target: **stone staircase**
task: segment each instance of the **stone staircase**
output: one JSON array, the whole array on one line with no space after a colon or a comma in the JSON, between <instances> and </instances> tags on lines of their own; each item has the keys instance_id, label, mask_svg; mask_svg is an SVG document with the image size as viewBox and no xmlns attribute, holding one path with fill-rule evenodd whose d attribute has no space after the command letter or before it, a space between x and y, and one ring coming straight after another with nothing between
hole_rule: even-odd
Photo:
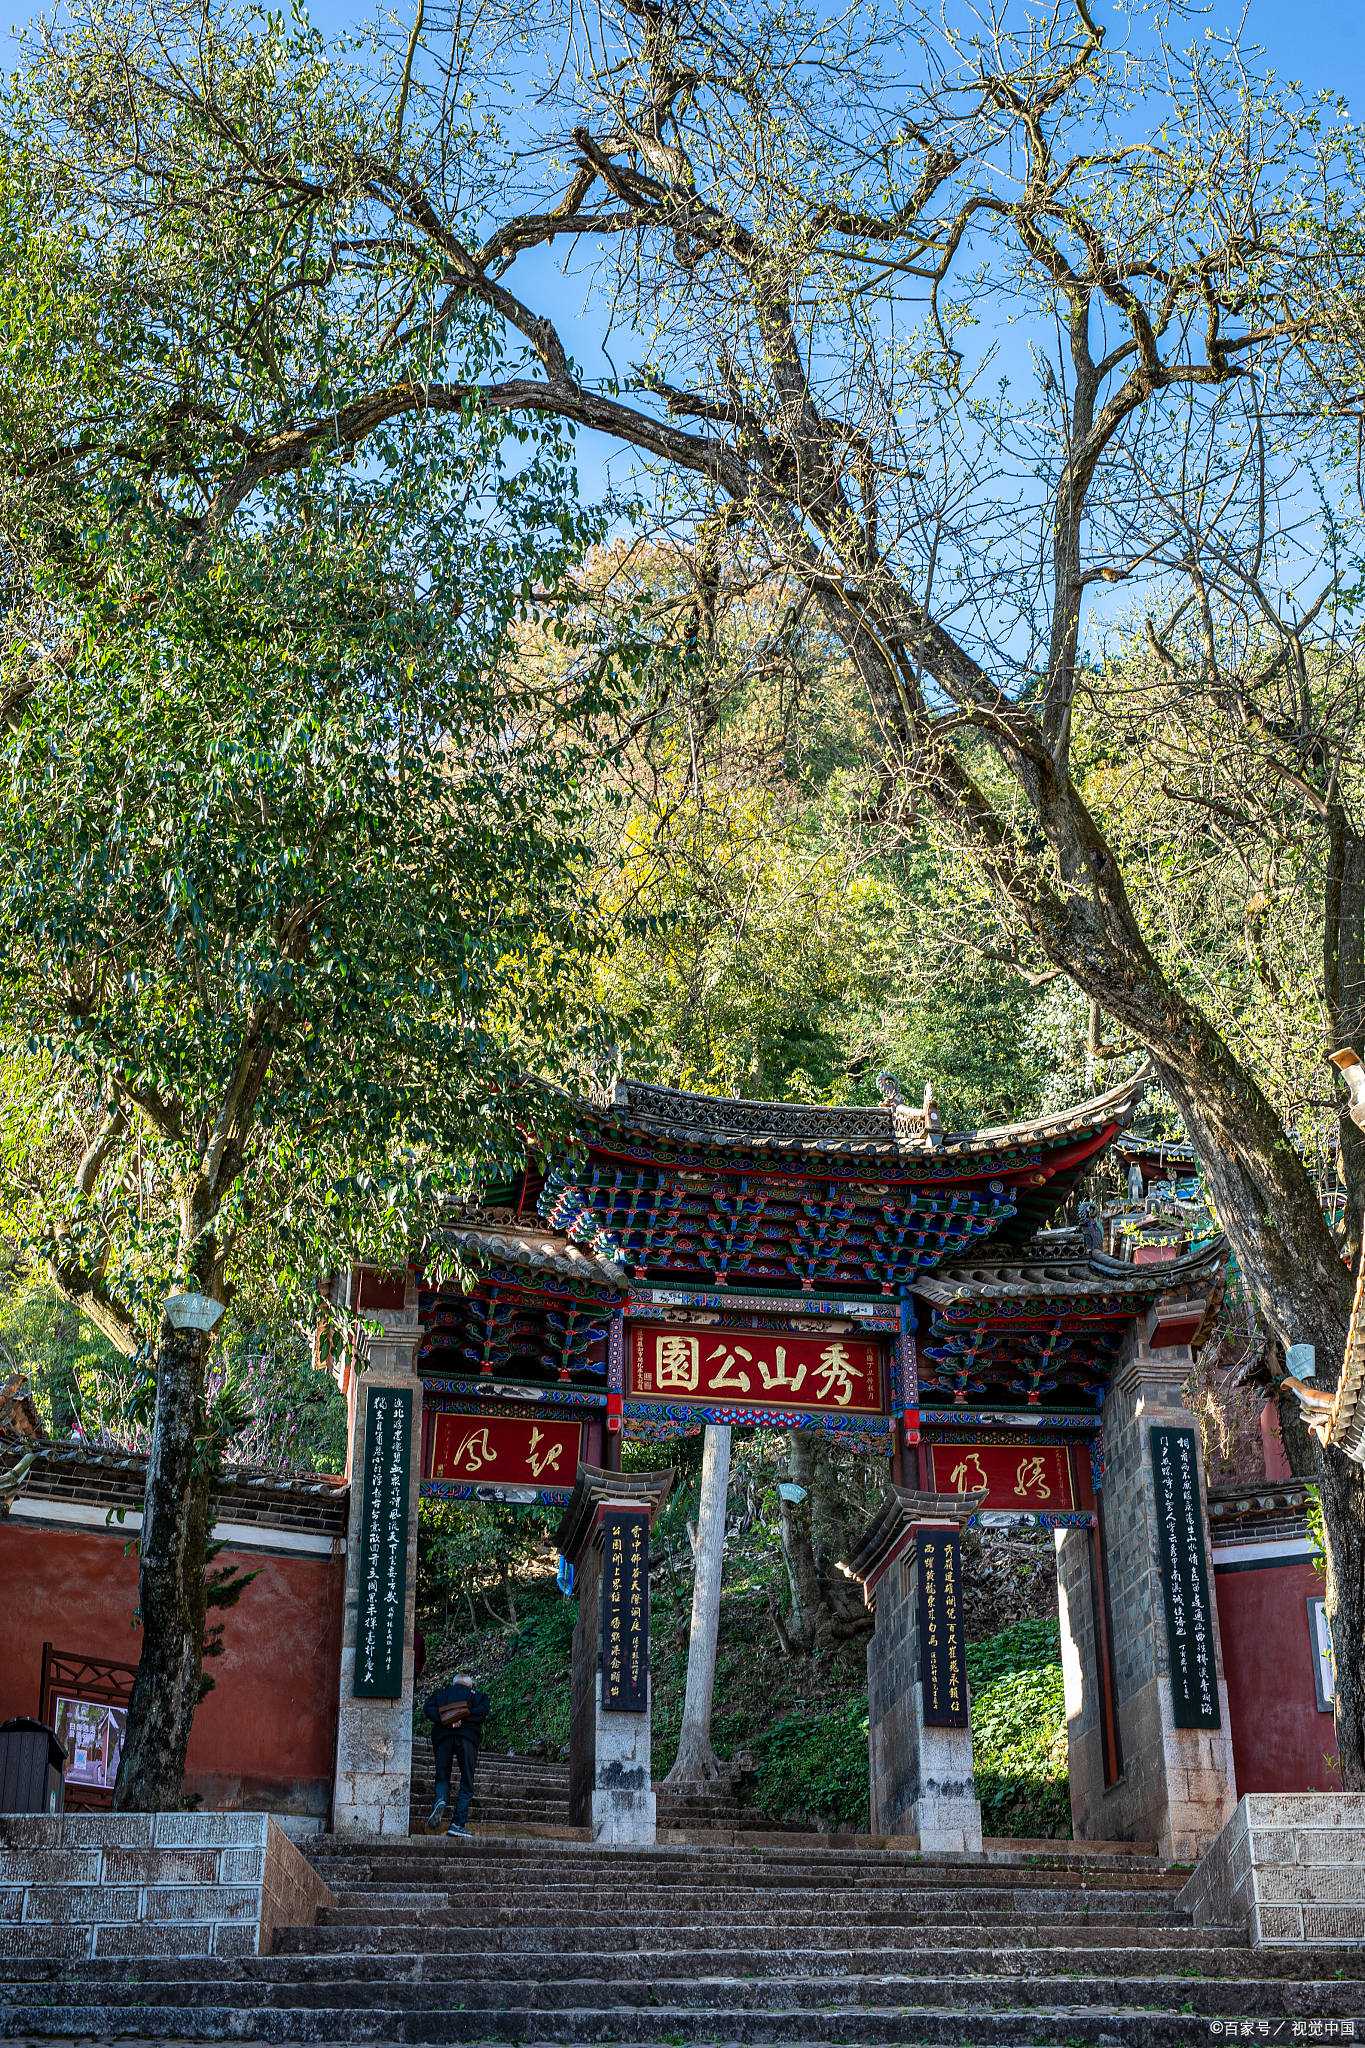
<instances>
[{"instance_id":1,"label":"stone staircase","mask_svg":"<svg viewBox=\"0 0 1365 2048\"><path fill-rule=\"evenodd\" d=\"M806 1838L759 1850L722 1846L610 1851L569 1839L316 1839L309 1853L339 1902L314 1927L277 1929L273 1954L256 1957L58 1963L12 1962L2 1969L0 2031L11 2037L133 2037L161 2042L620 2044L942 2044L966 2048L1200 2048L1232 2034L1317 2039L1365 2036L1365 1959L1360 1950L1251 1952L1233 1931L1192 1929L1173 1902L1184 1878L1140 1857L998 1854L985 1861L924 1858L902 1851L833 1849Z\"/></svg>"},{"instance_id":2,"label":"stone staircase","mask_svg":"<svg viewBox=\"0 0 1365 2048\"><path fill-rule=\"evenodd\" d=\"M565 1763L488 1752L480 1756L470 1823L475 1832L588 1839L588 1830L569 1827L569 1770ZM800 1832L793 1825L775 1821L760 1808L725 1789L703 1792L675 1792L656 1782L657 1824L666 1841L670 1835L722 1830L779 1835ZM414 1747L410 1817L411 1833L424 1834L434 1795L434 1771L430 1743L419 1740Z\"/></svg>"}]
</instances>

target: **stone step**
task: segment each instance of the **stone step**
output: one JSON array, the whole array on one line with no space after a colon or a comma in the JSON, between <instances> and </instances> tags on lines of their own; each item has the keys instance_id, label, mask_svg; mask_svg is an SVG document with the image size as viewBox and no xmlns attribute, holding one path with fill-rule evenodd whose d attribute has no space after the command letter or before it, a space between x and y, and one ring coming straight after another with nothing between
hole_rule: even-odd
<instances>
[{"instance_id":1,"label":"stone step","mask_svg":"<svg viewBox=\"0 0 1365 2048\"><path fill-rule=\"evenodd\" d=\"M963 2003L990 2010L1147 2007L1206 2016L1278 2016L1338 2018L1365 2011L1360 1982L1329 1979L1134 1977L1075 1975L973 1979L910 1974L759 1978L696 1975L659 1979L473 1979L456 1985L422 1980L355 1978L342 1982L249 1980L221 1974L215 1979L147 1980L99 1985L99 2004L112 2011L127 2005L182 2012L232 2003L241 2014L290 2009L327 2011L480 2012L491 2015L596 2011L611 2014L663 2006L682 2011L827 2013L834 2009L870 2014L911 2005L949 2008ZM71 1984L29 1988L28 2002L37 2008L70 2000Z\"/></svg>"},{"instance_id":2,"label":"stone step","mask_svg":"<svg viewBox=\"0 0 1365 2048\"><path fill-rule=\"evenodd\" d=\"M1174 1895L1183 1887L1181 1874L1032 1869L1016 1864L990 1865L966 1858L954 1865L905 1863L867 1868L861 1873L814 1862L700 1863L694 1866L622 1861L604 1869L601 1851L586 1857L561 1854L512 1859L502 1857L502 1843L429 1837L436 1855L375 1851L354 1860L375 1877L358 1873L353 1883L466 1881L472 1868L487 1880L532 1883L542 1889L573 1885L592 1887L630 1883L664 1896L709 1895L718 1890L742 1889L765 1895L777 1890L809 1887L854 1892L955 1889L1011 1892L1030 1884L1071 1893L1156 1898ZM316 1869L329 1868L325 1857L313 1856ZM340 1870L346 1866L339 1860L330 1867Z\"/></svg>"},{"instance_id":3,"label":"stone step","mask_svg":"<svg viewBox=\"0 0 1365 2048\"><path fill-rule=\"evenodd\" d=\"M613 1870L678 1870L707 1875L727 1868L745 1875L782 1868L806 1870L818 1867L833 1873L865 1874L871 1882L883 1871L1000 1871L1077 1872L1096 1882L1157 1883L1164 1888L1179 1888L1187 1877L1149 1856L1111 1854L1080 1845L1023 1854L994 1850L972 1857L922 1853L914 1848L856 1846L836 1838L809 1836L779 1842L771 1847L708 1845L610 1849L594 1844L572 1845L559 1853L585 1859L585 1867L608 1860ZM435 1837L311 1836L304 1847L315 1862L326 1857L363 1861L467 1856L468 1848ZM544 1852L531 1843L490 1838L479 1852L485 1862L505 1863L542 1861Z\"/></svg>"},{"instance_id":4,"label":"stone step","mask_svg":"<svg viewBox=\"0 0 1365 2048\"><path fill-rule=\"evenodd\" d=\"M827 2010L657 2006L645 2009L564 2008L546 2016L546 2025L525 2004L498 2012L476 2008L411 2011L395 2005L356 2009L292 2006L244 2011L234 2004L178 2008L174 2036L185 2041L221 2039L292 2043L356 2042L423 2043L535 2042L537 2048L675 2048L689 2043L838 2044L838 2048L905 2048L906 2043L927 2044L927 2048L1140 2048L1191 2048L1209 2038L1208 2025L1190 2010L1153 2011L1149 2002L1139 2007L1082 2007L1068 2001L1052 2007L992 2007L979 2001L946 2008L909 1999L898 2008ZM165 2006L130 2002L126 2004L15 2005L0 2017L10 2038L27 2034L81 2038L136 2035L166 2043Z\"/></svg>"},{"instance_id":5,"label":"stone step","mask_svg":"<svg viewBox=\"0 0 1365 2048\"><path fill-rule=\"evenodd\" d=\"M1084 1970L1078 1972L1075 1946L1031 1946L999 1952L985 1970L980 1949L922 1945L841 1951L822 1948L774 1948L756 1957L763 1969L736 1971L737 1951L713 1946L691 1951L652 1949L601 1957L581 1951L514 1951L478 1948L432 1954L415 1951L319 1954L280 1952L227 1964L220 1958L149 1958L136 1963L138 1982L222 1984L226 1976L283 1987L305 1984L335 1991L338 1985L419 1983L435 1988L469 1981L601 1984L616 1983L660 1984L677 1977L684 1956L689 1978L739 1981L939 1979L963 1982L988 1977L1014 1980L1129 1979L1177 1984L1199 1979L1313 1981L1321 1974L1322 1958L1286 1950L1251 1954L1245 1948L1093 1947L1084 1952ZM110 1957L80 1964L76 1974L82 1987L121 1982L130 1974L128 1960ZM59 1963L35 1959L6 1966L13 1981L35 1985L56 1984L67 1974ZM1337 1981L1365 1982L1365 1955L1345 1951L1347 1966Z\"/></svg>"},{"instance_id":6,"label":"stone step","mask_svg":"<svg viewBox=\"0 0 1365 2048\"><path fill-rule=\"evenodd\" d=\"M602 1920L575 1927L466 1927L408 1927L398 1945L390 1927L275 1927L273 1955L306 1958L329 1956L449 1956L457 1961L468 1954L516 1955L531 1967L542 1956L579 1956L602 1953ZM1247 1949L1232 1930L1197 1927L1101 1927L1079 1921L1054 1927L972 1926L967 1956L1007 1956L1030 1949L1047 1954L1088 1954L1095 1951L1189 1956L1201 1966L1205 1954L1243 1955ZM763 1925L756 1927L707 1927L706 1952L766 1960L768 1955L818 1952L836 1961L852 1953L846 1937L821 1926ZM612 1954L693 1955L699 1929L660 1929L649 1923L620 1922L612 1928ZM860 1942L860 1950L895 1959L913 1954L957 1952L963 1923L913 1923L897 1929L895 1942Z\"/></svg>"},{"instance_id":7,"label":"stone step","mask_svg":"<svg viewBox=\"0 0 1365 2048\"><path fill-rule=\"evenodd\" d=\"M463 1901L442 1907L389 1905L325 1908L319 1917L319 1925L335 1927L367 1927L461 1926L470 1930L518 1925L527 1917L527 1909L520 1906L495 1907ZM878 1927L891 1930L919 1925L924 1915L918 1908L885 1906L835 1912L789 1905L779 1912L750 1907L729 1909L719 1916L727 1927L747 1929L771 1925L818 1930L833 1941L856 1929ZM1078 1912L1026 1902L1016 1909L1008 1905L969 1908L936 1899L932 1908L936 1918L948 1911L954 1923L963 1926L999 1926L1025 1915L1052 1923L1060 1932L1073 1924L1131 1925L1132 1916L1125 1912ZM545 1918L570 1918L611 1931L623 1926L660 1927L659 1920L642 1919L638 1911L624 1904L590 1915L581 1910L571 1916L545 1914ZM672 1923L681 1930L709 1927L714 1922L684 1916ZM1153 1914L1152 1925L1169 1926L1171 1921Z\"/></svg>"},{"instance_id":8,"label":"stone step","mask_svg":"<svg viewBox=\"0 0 1365 2048\"><path fill-rule=\"evenodd\" d=\"M782 1883L763 1887L726 1884L696 1891L684 1886L629 1885L630 1896L650 1899L650 1911L690 1917L695 1925L735 1912L763 1915L799 1906L806 1913L826 1911L832 1919L901 1907L921 1910L1019 1912L1085 1911L1134 1917L1174 1910L1171 1893L1040 1885L892 1885L859 1889ZM522 1912L540 1910L592 1912L598 1903L592 1887L581 1882L498 1886L462 1883L457 1875L423 1883L358 1885L348 1882L332 1887L342 1907L354 1912L385 1904L417 1910L467 1904L475 1889L484 1897L505 1892L505 1910ZM611 1885L608 1897L614 1905L627 1894L627 1881Z\"/></svg>"},{"instance_id":9,"label":"stone step","mask_svg":"<svg viewBox=\"0 0 1365 2048\"><path fill-rule=\"evenodd\" d=\"M553 1854L540 1844L427 1836L351 1849L341 1855L309 1842L309 1857L318 1871L351 1866L361 1882L440 1882L447 1871L463 1883L472 1857L486 1877L514 1882L532 1871L542 1888L567 1882L647 1884L660 1892L700 1892L709 1896L721 1888L769 1889L820 1883L850 1890L883 1890L901 1885L932 1890L947 1884L969 1884L978 1890L1012 1890L1030 1882L1076 1892L1128 1892L1158 1896L1180 1891L1188 1874L1161 1870L1108 1870L1099 1866L1035 1866L961 1858L955 1862L923 1862L914 1856L837 1863L810 1855L741 1855L724 1851L630 1853L587 1843L562 1843Z\"/></svg>"}]
</instances>

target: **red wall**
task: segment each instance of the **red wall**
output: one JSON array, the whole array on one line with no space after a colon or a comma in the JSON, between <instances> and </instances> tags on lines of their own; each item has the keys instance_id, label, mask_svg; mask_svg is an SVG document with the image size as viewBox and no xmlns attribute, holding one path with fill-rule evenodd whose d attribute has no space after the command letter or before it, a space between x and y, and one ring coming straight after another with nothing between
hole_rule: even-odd
<instances>
[{"instance_id":1,"label":"red wall","mask_svg":"<svg viewBox=\"0 0 1365 2048\"><path fill-rule=\"evenodd\" d=\"M260 1574L242 1593L236 1606L210 1619L224 1621L223 1652L205 1665L216 1685L197 1710L187 1760L186 1789L215 1809L242 1807L327 1815L334 1762L345 1560L316 1556L270 1556L224 1549L214 1561ZM0 1719L38 1712L43 1643L59 1651L137 1664L141 1639L130 1623L137 1599L137 1559L124 1554L124 1533L35 1527L4 1518L0 1526Z\"/></svg>"},{"instance_id":2,"label":"red wall","mask_svg":"<svg viewBox=\"0 0 1365 2048\"><path fill-rule=\"evenodd\" d=\"M1294 1559L1250 1569L1215 1568L1216 1590L1238 1793L1340 1789L1340 1772L1324 1760L1336 1754L1333 1716L1317 1709L1307 1599L1324 1593L1323 1577L1309 1561Z\"/></svg>"}]
</instances>

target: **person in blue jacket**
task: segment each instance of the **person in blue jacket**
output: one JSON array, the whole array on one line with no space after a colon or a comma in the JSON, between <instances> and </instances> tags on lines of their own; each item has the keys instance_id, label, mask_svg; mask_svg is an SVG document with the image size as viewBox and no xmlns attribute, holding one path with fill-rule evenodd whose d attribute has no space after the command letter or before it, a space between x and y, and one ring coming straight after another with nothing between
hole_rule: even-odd
<instances>
[{"instance_id":1,"label":"person in blue jacket","mask_svg":"<svg viewBox=\"0 0 1365 2048\"><path fill-rule=\"evenodd\" d=\"M489 1696L478 1690L474 1673L458 1672L451 1683L434 1691L425 1703L424 1712L431 1723L435 1763L435 1802L427 1826L434 1831L448 1815L453 1763L458 1766L460 1781L454 1815L446 1831L449 1836L468 1836L467 1820L472 1799L482 1729L490 1707Z\"/></svg>"}]
</instances>

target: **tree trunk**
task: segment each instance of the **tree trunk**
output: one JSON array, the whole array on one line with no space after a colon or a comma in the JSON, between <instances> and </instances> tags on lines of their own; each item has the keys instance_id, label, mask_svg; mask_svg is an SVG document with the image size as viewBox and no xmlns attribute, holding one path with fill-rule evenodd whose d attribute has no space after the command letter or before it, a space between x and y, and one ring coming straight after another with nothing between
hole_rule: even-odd
<instances>
[{"instance_id":1,"label":"tree trunk","mask_svg":"<svg viewBox=\"0 0 1365 2048\"><path fill-rule=\"evenodd\" d=\"M1357 1763L1352 1777L1347 1775L1347 1757L1358 1760L1365 1752L1365 1659L1361 1655L1362 1625L1365 1621L1365 1469L1330 1447L1321 1454L1320 1492L1324 1529L1331 1532L1327 1540L1326 1606L1331 1632L1335 1681L1334 1722L1338 1756L1345 1789L1362 1789L1365 1783Z\"/></svg>"},{"instance_id":2,"label":"tree trunk","mask_svg":"<svg viewBox=\"0 0 1365 2048\"><path fill-rule=\"evenodd\" d=\"M140 1537L139 1603L142 1643L114 1794L115 1810L152 1812L177 1809L181 1803L186 1753L194 1715L200 1698L206 1609L205 1574L212 1519L215 1461L205 1454L204 1357L207 1339L199 1332L181 1332L164 1323L156 1363L157 1398Z\"/></svg>"},{"instance_id":3,"label":"tree trunk","mask_svg":"<svg viewBox=\"0 0 1365 2048\"><path fill-rule=\"evenodd\" d=\"M54 1358L49 1384L52 1434L54 1438L66 1439L80 1428L79 1386L73 1353L79 1340L80 1317L74 1305L58 1294L53 1319L53 1340Z\"/></svg>"},{"instance_id":4,"label":"tree trunk","mask_svg":"<svg viewBox=\"0 0 1365 2048\"><path fill-rule=\"evenodd\" d=\"M1324 894L1324 928L1323 937L1325 1054L1348 1046L1365 1055L1365 837L1356 832L1338 805L1329 813L1327 879ZM1340 1169L1346 1192L1343 1247L1352 1271L1358 1271L1365 1217L1365 1134L1344 1114L1340 1120Z\"/></svg>"},{"instance_id":5,"label":"tree trunk","mask_svg":"<svg viewBox=\"0 0 1365 2048\"><path fill-rule=\"evenodd\" d=\"M695 1561L695 1571L685 1701L677 1758L663 1783L673 1786L707 1784L722 1775L722 1767L711 1746L711 1730L721 1594L731 1440L730 1426L708 1425L705 1429Z\"/></svg>"},{"instance_id":6,"label":"tree trunk","mask_svg":"<svg viewBox=\"0 0 1365 2048\"><path fill-rule=\"evenodd\" d=\"M918 711L906 705L882 648L829 592L821 601L885 715L918 758L923 788L948 828L973 851L1001 904L1078 989L1147 1048L1179 1110L1209 1185L1215 1212L1268 1326L1281 1343L1313 1342L1324 1390L1335 1385L1344 1355L1353 1287L1315 1186L1272 1103L1208 1018L1162 972L1143 936L1117 859L1066 770L1019 727L1020 740L999 750L1031 810L1049 855L1031 866L950 747L925 747ZM1365 1638L1365 1601L1358 1567L1365 1550L1365 1492L1337 1475L1322 1486L1324 1538L1343 1660ZM1337 961L1330 969L1344 1019L1351 995L1362 995L1358 923L1365 915L1365 859L1343 826L1337 837ZM1365 1791L1365 1721L1342 1702L1335 1730L1344 1788ZM1305 1432L1289 1432L1285 1442L1295 1474L1316 1481L1325 1462Z\"/></svg>"},{"instance_id":7,"label":"tree trunk","mask_svg":"<svg viewBox=\"0 0 1365 2048\"><path fill-rule=\"evenodd\" d=\"M793 1480L806 1490L802 1502L781 1502L782 1541L793 1598L791 1634L807 1650L822 1649L869 1631L871 1623L860 1590L836 1571L838 1559L850 1550L853 1532L843 1480L826 1437L815 1428L790 1431L789 1469Z\"/></svg>"},{"instance_id":8,"label":"tree trunk","mask_svg":"<svg viewBox=\"0 0 1365 2048\"><path fill-rule=\"evenodd\" d=\"M788 1432L789 1448L788 1465L792 1481L805 1488L806 1498L798 1503L781 1497L780 1514L781 1537L792 1602L789 1637L807 1651L814 1647L820 1620L820 1581L815 1559L812 1525L810 1437L814 1432L796 1429Z\"/></svg>"}]
</instances>

